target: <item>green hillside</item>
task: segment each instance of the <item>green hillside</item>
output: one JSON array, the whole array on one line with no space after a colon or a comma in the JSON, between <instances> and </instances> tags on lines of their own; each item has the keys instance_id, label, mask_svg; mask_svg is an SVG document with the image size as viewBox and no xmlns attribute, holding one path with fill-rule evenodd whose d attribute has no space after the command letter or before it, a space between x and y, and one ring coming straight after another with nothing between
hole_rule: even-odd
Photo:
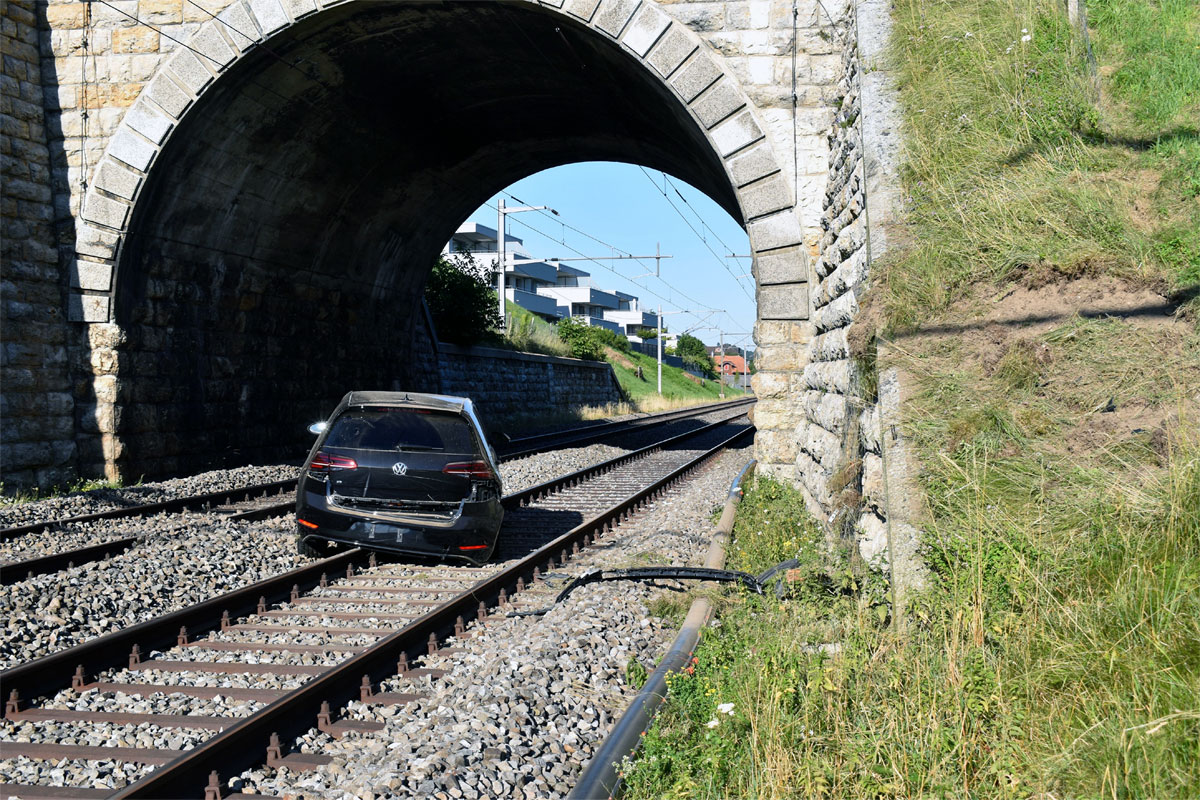
<instances>
[{"instance_id":1,"label":"green hillside","mask_svg":"<svg viewBox=\"0 0 1200 800\"><path fill-rule=\"evenodd\" d=\"M623 353L609 352L607 359L612 366L623 391L636 404L643 404L657 397L657 362L655 358L637 352ZM682 369L663 364L663 398L667 401L683 401L710 402L720 399L717 381L705 380L702 386ZM726 387L726 398L744 395L740 389ZM643 379L637 377L637 366L642 368Z\"/></svg>"},{"instance_id":2,"label":"green hillside","mask_svg":"<svg viewBox=\"0 0 1200 800\"><path fill-rule=\"evenodd\" d=\"M657 395L657 362L655 358L636 352L626 352L614 348L622 345L616 337L605 333L602 342L597 342L597 350L604 353L604 359L611 364L622 390L634 408L643 411L659 410L676 406L696 404L719 400L719 387L714 380L704 380L702 385L682 369L663 364L663 394L661 398ZM508 332L502 344L517 350L560 356L571 356L571 346L559 338L557 327L509 301L505 307L509 317ZM744 395L740 389L726 387L726 398ZM642 368L643 379L637 377L638 365ZM623 413L630 409L613 409L613 413Z\"/></svg>"}]
</instances>

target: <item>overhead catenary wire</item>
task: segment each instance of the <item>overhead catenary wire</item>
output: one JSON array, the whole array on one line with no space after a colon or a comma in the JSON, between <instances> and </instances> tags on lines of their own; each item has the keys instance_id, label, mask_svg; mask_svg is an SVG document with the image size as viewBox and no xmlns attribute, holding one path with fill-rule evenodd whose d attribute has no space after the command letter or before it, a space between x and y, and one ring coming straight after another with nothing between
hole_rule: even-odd
<instances>
[{"instance_id":1,"label":"overhead catenary wire","mask_svg":"<svg viewBox=\"0 0 1200 800\"><path fill-rule=\"evenodd\" d=\"M607 248L623 255L632 256L632 251L627 251L601 239L581 229L566 223L560 216L552 217L544 211L539 211L539 213L551 220ZM691 303L700 306L705 306L704 302L690 296L680 290L665 279L656 270L653 276L666 286L673 292L683 297ZM638 283L634 276L627 276L614 269L603 264L599 265L618 276L636 283L646 291L661 299L661 296L656 294L642 284ZM550 240L568 247L565 242L565 236L561 239L556 239L541 231L539 231L521 220L515 220ZM726 310L721 310L735 327L743 324ZM513 200L524 205L531 205L507 191L501 192ZM641 258L631 258L646 269L649 268ZM714 236L722 245L727 247L723 241L714 234ZM570 248L575 252L581 255L584 255L577 250ZM703 225L711 231L707 224Z\"/></svg>"},{"instance_id":2,"label":"overhead catenary wire","mask_svg":"<svg viewBox=\"0 0 1200 800\"><path fill-rule=\"evenodd\" d=\"M524 220L517 218L514 222L523 226L537 234L566 248L572 252L592 262L619 277L630 280L627 276L598 260L589 256L571 245L564 239L558 239ZM689 296L670 283L659 277L660 281L672 292L695 304L704 305L698 300ZM677 306L677 301L666 297L645 286L638 284L644 291L672 307ZM680 311L690 315L699 319L699 313L690 311ZM607 247L613 247L592 236L588 235L592 239L603 244ZM484 204L492 210L496 210L496 206L490 204ZM661 328L661 319L659 323Z\"/></svg>"},{"instance_id":3,"label":"overhead catenary wire","mask_svg":"<svg viewBox=\"0 0 1200 800\"><path fill-rule=\"evenodd\" d=\"M585 231L578 228L567 223L559 217L551 218L544 210L536 209L543 216L545 216L560 224L564 229L568 229L585 237L617 253L632 257L632 251L626 251L602 240ZM506 190L502 193L515 201L524 205L529 205ZM649 267L639 258L631 258L645 268ZM565 241L565 234L563 238Z\"/></svg>"},{"instance_id":4,"label":"overhead catenary wire","mask_svg":"<svg viewBox=\"0 0 1200 800\"><path fill-rule=\"evenodd\" d=\"M551 217L544 210L534 209L543 216L597 243L613 252L621 254L646 267L643 260L633 256L632 251L625 250L567 223L559 216ZM561 239L557 239L517 218L515 222L521 224L548 239L566 247L581 256L618 276L631 281L635 281L634 277L625 275L613 268L600 262L596 259L588 256L565 242L565 236ZM703 305L701 301L686 294L656 273L654 276L669 289L694 304ZM529 205L507 191L502 192L515 201L524 205ZM643 286L646 291L665 302L669 302L648 288ZM494 210L494 206L488 206Z\"/></svg>"},{"instance_id":5,"label":"overhead catenary wire","mask_svg":"<svg viewBox=\"0 0 1200 800\"><path fill-rule=\"evenodd\" d=\"M720 237L713 228L706 223L700 214L665 172L661 173L662 174L665 185L669 185L672 190L678 197L692 212L701 226L730 254L734 254L734 250L723 240Z\"/></svg>"},{"instance_id":6,"label":"overhead catenary wire","mask_svg":"<svg viewBox=\"0 0 1200 800\"><path fill-rule=\"evenodd\" d=\"M649 174L644 167L639 167L647 179L664 198L671 207L715 258L718 264L727 272L747 298L753 302L753 298L730 268L723 257L717 253L675 204L667 193L661 189Z\"/></svg>"},{"instance_id":7,"label":"overhead catenary wire","mask_svg":"<svg viewBox=\"0 0 1200 800\"><path fill-rule=\"evenodd\" d=\"M563 246L617 276L635 283L645 292L669 304L674 304L678 301L665 298L644 284L636 282L637 277L655 277L673 296L678 295L697 307L697 311L684 312L695 318L698 324L705 322L716 313L723 313L735 328L743 324L725 309L708 309L704 302L687 294L657 273L647 276L629 276L589 256L566 242L565 238L559 239L532 225L522 219L513 220L552 242ZM633 254L578 228L565 223L558 217L551 217L544 212L540 212L549 219L560 224L615 252L627 255ZM515 201L523 204L527 203L506 190L504 193ZM639 263L645 265L641 259L633 258ZM494 206L487 206L495 211Z\"/></svg>"}]
</instances>

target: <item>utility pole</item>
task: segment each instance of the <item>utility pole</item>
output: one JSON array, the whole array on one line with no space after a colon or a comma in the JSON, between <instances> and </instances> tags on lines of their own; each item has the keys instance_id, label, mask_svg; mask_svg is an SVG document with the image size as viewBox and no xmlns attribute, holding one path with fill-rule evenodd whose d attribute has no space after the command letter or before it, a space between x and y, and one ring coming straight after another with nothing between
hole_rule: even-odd
<instances>
[{"instance_id":1,"label":"utility pole","mask_svg":"<svg viewBox=\"0 0 1200 800\"><path fill-rule=\"evenodd\" d=\"M505 238L506 210L505 201L503 197L498 199L497 249L498 256L497 273L498 310L501 324L501 335L505 335L507 330L506 321L506 245Z\"/></svg>"},{"instance_id":2,"label":"utility pole","mask_svg":"<svg viewBox=\"0 0 1200 800\"><path fill-rule=\"evenodd\" d=\"M558 212L547 206L525 206L506 208L504 197L500 197L497 204L497 252L498 256L497 273L498 308L502 332L506 331L506 289L505 285L506 263L506 215L525 211L548 210L557 217Z\"/></svg>"},{"instance_id":3,"label":"utility pole","mask_svg":"<svg viewBox=\"0 0 1200 800\"><path fill-rule=\"evenodd\" d=\"M658 341L657 352L658 394L662 396L662 374L663 336L665 329L663 320L664 314L661 304L658 307ZM665 313L667 314L696 313L689 310L680 310Z\"/></svg>"},{"instance_id":4,"label":"utility pole","mask_svg":"<svg viewBox=\"0 0 1200 800\"><path fill-rule=\"evenodd\" d=\"M720 330L720 350L721 356L720 363L719 386L719 399L725 399L725 390L724 392L725 383L724 379L725 375L724 369L726 361L724 346L724 331Z\"/></svg>"},{"instance_id":5,"label":"utility pole","mask_svg":"<svg viewBox=\"0 0 1200 800\"><path fill-rule=\"evenodd\" d=\"M662 304L658 305L658 316L657 357L657 392L660 397L662 394L662 367L663 345L663 336L664 332Z\"/></svg>"}]
</instances>

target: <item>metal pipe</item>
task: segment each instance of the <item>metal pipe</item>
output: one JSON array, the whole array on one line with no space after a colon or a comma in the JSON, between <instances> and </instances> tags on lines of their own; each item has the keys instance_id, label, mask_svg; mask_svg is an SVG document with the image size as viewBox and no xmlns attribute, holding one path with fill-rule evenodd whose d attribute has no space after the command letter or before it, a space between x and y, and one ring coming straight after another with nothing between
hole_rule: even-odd
<instances>
[{"instance_id":1,"label":"metal pipe","mask_svg":"<svg viewBox=\"0 0 1200 800\"><path fill-rule=\"evenodd\" d=\"M712 609L708 600L697 599L691 606L678 635L656 669L601 746L568 796L568 800L594 800L617 797L623 781L622 763L635 753L655 714L667 697L667 675L680 671L689 663ZM732 483L717 530L712 539L705 564L708 568L722 568L725 560L725 547L732 530L737 505L742 495L741 483L757 462L750 460Z\"/></svg>"}]
</instances>

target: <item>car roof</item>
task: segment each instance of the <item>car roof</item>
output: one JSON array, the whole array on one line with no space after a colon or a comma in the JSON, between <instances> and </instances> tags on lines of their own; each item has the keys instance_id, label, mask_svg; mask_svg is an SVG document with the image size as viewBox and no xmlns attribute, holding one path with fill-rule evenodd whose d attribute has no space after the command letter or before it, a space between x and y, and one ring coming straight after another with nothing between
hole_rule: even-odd
<instances>
[{"instance_id":1,"label":"car roof","mask_svg":"<svg viewBox=\"0 0 1200 800\"><path fill-rule=\"evenodd\" d=\"M467 398L443 395L412 392L369 391L351 391L341 401L346 407L355 406L379 406L412 407L459 412L472 408L472 401Z\"/></svg>"}]
</instances>

